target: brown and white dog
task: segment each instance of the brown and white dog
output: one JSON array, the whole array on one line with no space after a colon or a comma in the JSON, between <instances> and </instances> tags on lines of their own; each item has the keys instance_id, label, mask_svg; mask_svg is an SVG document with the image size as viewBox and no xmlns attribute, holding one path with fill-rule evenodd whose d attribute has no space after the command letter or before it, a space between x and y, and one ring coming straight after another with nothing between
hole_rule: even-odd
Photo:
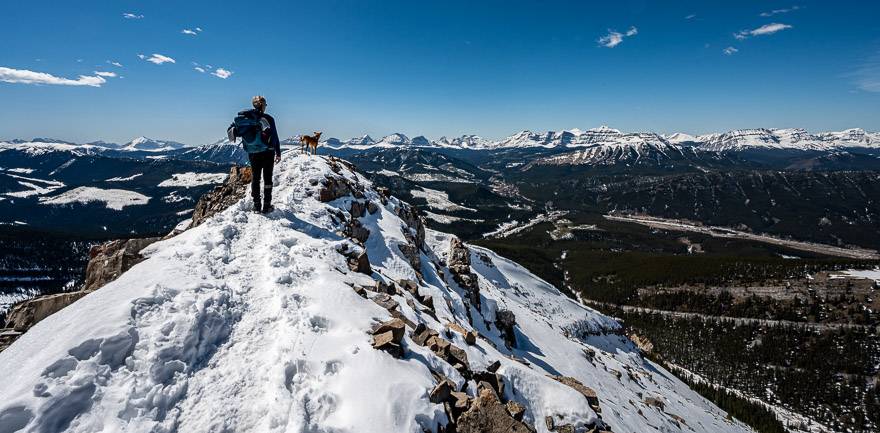
<instances>
[{"instance_id":1,"label":"brown and white dog","mask_svg":"<svg viewBox=\"0 0 880 433\"><path fill-rule=\"evenodd\" d=\"M301 153L305 151L307 153L313 154L317 155L317 149L322 132L314 132L314 136L304 135L300 136L301 148Z\"/></svg>"}]
</instances>

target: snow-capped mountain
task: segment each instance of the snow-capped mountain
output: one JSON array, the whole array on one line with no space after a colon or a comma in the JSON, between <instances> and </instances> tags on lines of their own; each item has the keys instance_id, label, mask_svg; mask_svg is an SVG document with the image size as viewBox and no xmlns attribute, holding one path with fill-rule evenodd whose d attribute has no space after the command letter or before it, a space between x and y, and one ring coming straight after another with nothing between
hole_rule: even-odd
<instances>
[{"instance_id":1,"label":"snow-capped mountain","mask_svg":"<svg viewBox=\"0 0 880 433\"><path fill-rule=\"evenodd\" d=\"M176 158L189 160L208 161L223 164L244 164L248 162L247 154L240 143L229 142L228 138L223 138L213 143L205 144L192 148L182 149L183 151L175 156Z\"/></svg>"},{"instance_id":2,"label":"snow-capped mountain","mask_svg":"<svg viewBox=\"0 0 880 433\"><path fill-rule=\"evenodd\" d=\"M785 150L808 151L827 151L850 148L869 148L880 149L880 133L868 133L861 129L853 129L837 132L827 132L812 134L802 129L797 128L783 129L761 129L749 129L735 130L719 134L707 134L696 137L696 146L703 150L719 152L730 152L752 150Z\"/></svg>"},{"instance_id":3,"label":"snow-capped mountain","mask_svg":"<svg viewBox=\"0 0 880 433\"><path fill-rule=\"evenodd\" d=\"M147 258L106 285L37 324L0 354L0 366L7 374L0 391L0 424L8 431L175 431L196 432L229 431L438 432L455 422L461 431L584 431L594 428L621 432L678 431L686 426L697 431L729 433L751 431L694 392L672 374L643 356L614 320L576 302L520 266L484 248L465 245L450 235L425 229L407 204L374 189L368 180L340 162L323 157L301 156L289 151L277 168L276 211L268 215L252 214L246 198L179 235L155 243L141 252Z\"/></svg>"},{"instance_id":4,"label":"snow-capped mountain","mask_svg":"<svg viewBox=\"0 0 880 433\"><path fill-rule=\"evenodd\" d=\"M129 151L137 151L160 152L175 150L187 147L184 144L172 141L150 139L146 137L140 136L120 147L120 150Z\"/></svg>"},{"instance_id":5,"label":"snow-capped mountain","mask_svg":"<svg viewBox=\"0 0 880 433\"><path fill-rule=\"evenodd\" d=\"M486 149L492 147L493 143L491 140L487 140L475 135L461 135L463 136L448 138L444 136L432 143L440 147L458 148L469 149Z\"/></svg>"}]
</instances>

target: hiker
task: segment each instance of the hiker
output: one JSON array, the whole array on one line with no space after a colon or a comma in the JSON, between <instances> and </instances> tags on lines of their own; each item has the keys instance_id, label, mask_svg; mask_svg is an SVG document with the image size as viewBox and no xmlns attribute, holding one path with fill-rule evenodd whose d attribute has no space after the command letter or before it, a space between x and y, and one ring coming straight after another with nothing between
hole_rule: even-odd
<instances>
[{"instance_id":1,"label":"hiker","mask_svg":"<svg viewBox=\"0 0 880 433\"><path fill-rule=\"evenodd\" d=\"M252 98L253 109L239 112L227 131L229 141L234 142L237 137L241 137L244 149L247 153L252 170L251 192L254 205L253 212L266 213L270 212L274 209L271 204L273 184L273 164L280 162L280 141L273 117L265 113L267 105L265 97L259 95ZM260 179L264 179L263 195L261 201L260 188Z\"/></svg>"}]
</instances>

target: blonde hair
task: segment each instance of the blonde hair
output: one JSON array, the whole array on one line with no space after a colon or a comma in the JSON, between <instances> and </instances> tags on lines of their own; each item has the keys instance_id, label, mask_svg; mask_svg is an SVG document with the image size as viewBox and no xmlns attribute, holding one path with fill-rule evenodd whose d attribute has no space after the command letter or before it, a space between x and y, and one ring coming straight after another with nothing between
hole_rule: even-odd
<instances>
[{"instance_id":1,"label":"blonde hair","mask_svg":"<svg viewBox=\"0 0 880 433\"><path fill-rule=\"evenodd\" d=\"M265 97L261 95L257 95L252 98L252 104L254 108L259 109L264 109L267 104L266 99Z\"/></svg>"}]
</instances>

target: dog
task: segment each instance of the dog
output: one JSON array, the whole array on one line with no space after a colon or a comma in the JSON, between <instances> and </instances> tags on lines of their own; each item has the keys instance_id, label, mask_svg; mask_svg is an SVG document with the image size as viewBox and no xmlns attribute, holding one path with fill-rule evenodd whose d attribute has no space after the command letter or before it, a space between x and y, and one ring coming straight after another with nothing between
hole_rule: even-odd
<instances>
[{"instance_id":1,"label":"dog","mask_svg":"<svg viewBox=\"0 0 880 433\"><path fill-rule=\"evenodd\" d=\"M300 136L301 148L301 153L305 152L310 154L317 155L317 149L322 132L314 132L314 136L304 135Z\"/></svg>"}]
</instances>

